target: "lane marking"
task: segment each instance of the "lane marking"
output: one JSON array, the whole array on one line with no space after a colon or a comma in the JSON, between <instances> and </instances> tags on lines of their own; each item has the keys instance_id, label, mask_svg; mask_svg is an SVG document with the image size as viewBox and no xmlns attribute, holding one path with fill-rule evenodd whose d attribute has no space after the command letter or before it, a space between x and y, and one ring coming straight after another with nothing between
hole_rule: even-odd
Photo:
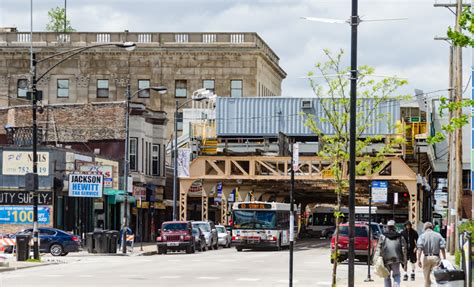
<instances>
[{"instance_id":1,"label":"lane marking","mask_svg":"<svg viewBox=\"0 0 474 287\"><path fill-rule=\"evenodd\" d=\"M261 280L257 278L238 278L237 281L241 281L254 282Z\"/></svg>"},{"instance_id":2,"label":"lane marking","mask_svg":"<svg viewBox=\"0 0 474 287\"><path fill-rule=\"evenodd\" d=\"M52 277L56 278L58 277L62 277L65 275L55 274L46 274L44 275L39 275L42 277L48 277L52 278Z\"/></svg>"},{"instance_id":3,"label":"lane marking","mask_svg":"<svg viewBox=\"0 0 474 287\"><path fill-rule=\"evenodd\" d=\"M281 280L276 281L279 283L289 283L289 279L283 279ZM298 283L298 280L293 280L293 283Z\"/></svg>"},{"instance_id":4,"label":"lane marking","mask_svg":"<svg viewBox=\"0 0 474 287\"><path fill-rule=\"evenodd\" d=\"M217 280L221 278L219 277L207 277L203 276L205 277L199 277L196 279L205 280Z\"/></svg>"},{"instance_id":5,"label":"lane marking","mask_svg":"<svg viewBox=\"0 0 474 287\"><path fill-rule=\"evenodd\" d=\"M93 275L87 274L81 274L83 275L79 275L78 277L83 278L89 278L93 277Z\"/></svg>"}]
</instances>

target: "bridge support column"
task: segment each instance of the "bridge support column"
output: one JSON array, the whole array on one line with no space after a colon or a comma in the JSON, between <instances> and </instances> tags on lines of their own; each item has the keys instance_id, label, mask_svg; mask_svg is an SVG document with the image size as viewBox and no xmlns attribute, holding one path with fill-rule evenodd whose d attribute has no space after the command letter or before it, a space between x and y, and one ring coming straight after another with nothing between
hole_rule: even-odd
<instances>
[{"instance_id":1,"label":"bridge support column","mask_svg":"<svg viewBox=\"0 0 474 287\"><path fill-rule=\"evenodd\" d=\"M410 194L409 207L409 219L410 221L413 225L416 231L419 224L419 206L417 200L417 185L416 181L403 181L408 190L409 196Z\"/></svg>"},{"instance_id":2,"label":"bridge support column","mask_svg":"<svg viewBox=\"0 0 474 287\"><path fill-rule=\"evenodd\" d=\"M179 179L180 194L179 195L179 220L183 221L187 220L187 201L188 191L194 181L195 180L183 179Z\"/></svg>"}]
</instances>

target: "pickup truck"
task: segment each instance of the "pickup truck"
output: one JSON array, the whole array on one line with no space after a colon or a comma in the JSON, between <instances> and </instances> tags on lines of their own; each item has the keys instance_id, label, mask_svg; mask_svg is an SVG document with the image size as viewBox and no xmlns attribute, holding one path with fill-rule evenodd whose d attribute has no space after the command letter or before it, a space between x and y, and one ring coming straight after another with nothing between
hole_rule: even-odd
<instances>
[{"instance_id":1,"label":"pickup truck","mask_svg":"<svg viewBox=\"0 0 474 287\"><path fill-rule=\"evenodd\" d=\"M191 222L187 221L169 221L163 223L159 231L159 235L156 239L157 244L158 254L166 254L168 250L173 251L178 251L185 250L187 254L195 252L195 243L194 237L192 233L192 227Z\"/></svg>"}]
</instances>

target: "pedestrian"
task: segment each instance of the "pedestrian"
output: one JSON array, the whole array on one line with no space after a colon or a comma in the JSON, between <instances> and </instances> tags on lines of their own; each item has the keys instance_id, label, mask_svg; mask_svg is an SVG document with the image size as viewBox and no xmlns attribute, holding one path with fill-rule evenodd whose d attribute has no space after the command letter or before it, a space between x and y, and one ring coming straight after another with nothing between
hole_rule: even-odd
<instances>
[{"instance_id":1,"label":"pedestrian","mask_svg":"<svg viewBox=\"0 0 474 287\"><path fill-rule=\"evenodd\" d=\"M408 262L410 262L412 268L410 277L412 282L413 281L415 280L415 269L417 260L416 253L416 246L418 238L419 237L417 231L412 228L412 223L409 221L407 221L404 226L405 227L403 231L401 233L405 240L407 244L407 262L404 266L404 269L405 273L403 278L403 282L408 280Z\"/></svg>"},{"instance_id":2,"label":"pedestrian","mask_svg":"<svg viewBox=\"0 0 474 287\"><path fill-rule=\"evenodd\" d=\"M425 222L424 227L424 231L418 239L417 244L417 256L418 266L423 269L424 276L425 282L425 287L431 287L431 273L434 267L438 266L441 261L440 254L441 254L443 259L446 259L445 247L446 243L442 236L438 233L433 231L433 224L430 222ZM422 252L424 256L422 263L421 256Z\"/></svg>"},{"instance_id":3,"label":"pedestrian","mask_svg":"<svg viewBox=\"0 0 474 287\"><path fill-rule=\"evenodd\" d=\"M393 287L400 287L400 264L406 265L407 252L405 239L403 237L400 233L396 232L394 219L387 222L386 231L380 237L377 245L376 256L381 256L383 259L384 265L387 269L392 275L394 282ZM384 287L392 287L392 282L390 275L384 279Z\"/></svg>"}]
</instances>

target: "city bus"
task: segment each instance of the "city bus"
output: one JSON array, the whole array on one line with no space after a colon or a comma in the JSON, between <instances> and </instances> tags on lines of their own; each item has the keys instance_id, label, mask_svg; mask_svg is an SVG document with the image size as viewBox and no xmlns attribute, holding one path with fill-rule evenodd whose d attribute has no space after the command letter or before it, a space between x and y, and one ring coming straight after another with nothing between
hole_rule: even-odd
<instances>
[{"instance_id":1,"label":"city bus","mask_svg":"<svg viewBox=\"0 0 474 287\"><path fill-rule=\"evenodd\" d=\"M290 242L290 203L262 202L239 202L233 204L232 217L233 221L232 238L232 244L238 252L247 249L270 248L279 250L283 247L289 246Z\"/></svg>"}]
</instances>

